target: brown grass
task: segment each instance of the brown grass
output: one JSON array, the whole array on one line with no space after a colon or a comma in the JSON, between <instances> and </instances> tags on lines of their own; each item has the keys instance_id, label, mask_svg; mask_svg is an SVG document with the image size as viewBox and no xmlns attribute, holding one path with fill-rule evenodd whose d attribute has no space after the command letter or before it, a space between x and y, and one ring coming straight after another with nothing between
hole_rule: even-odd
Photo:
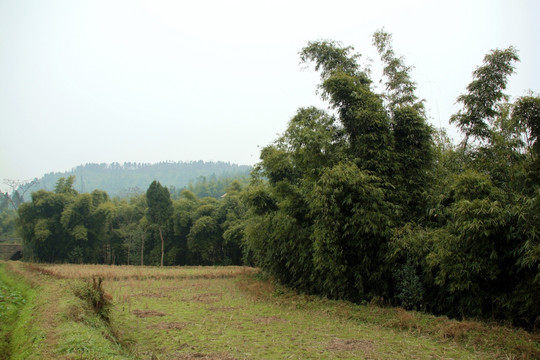
<instances>
[{"instance_id":1,"label":"brown grass","mask_svg":"<svg viewBox=\"0 0 540 360\"><path fill-rule=\"evenodd\" d=\"M403 330L409 330L414 329L419 330L419 325L417 320L416 319L415 313L406 311L402 308L396 308L396 324L394 325Z\"/></svg>"},{"instance_id":2,"label":"brown grass","mask_svg":"<svg viewBox=\"0 0 540 360\"><path fill-rule=\"evenodd\" d=\"M127 279L142 280L188 279L199 279L232 278L241 275L247 275L259 272L259 270L254 268L239 266L217 267L162 267L111 265L83 265L61 264L27 264L28 269L38 273L53 276L57 278L80 279L90 279L93 277L100 277L105 280L123 280Z\"/></svg>"},{"instance_id":3,"label":"brown grass","mask_svg":"<svg viewBox=\"0 0 540 360\"><path fill-rule=\"evenodd\" d=\"M441 331L441 335L444 339L448 338L458 340L462 340L472 336L476 337L476 343L480 343L482 336L487 329L484 325L476 322L464 321L450 321L440 327Z\"/></svg>"},{"instance_id":4,"label":"brown grass","mask_svg":"<svg viewBox=\"0 0 540 360\"><path fill-rule=\"evenodd\" d=\"M269 281L257 281L250 277L244 277L237 281L237 286L246 293L246 294L255 299L264 299L268 298L269 294L273 293L275 289L275 285Z\"/></svg>"}]
</instances>

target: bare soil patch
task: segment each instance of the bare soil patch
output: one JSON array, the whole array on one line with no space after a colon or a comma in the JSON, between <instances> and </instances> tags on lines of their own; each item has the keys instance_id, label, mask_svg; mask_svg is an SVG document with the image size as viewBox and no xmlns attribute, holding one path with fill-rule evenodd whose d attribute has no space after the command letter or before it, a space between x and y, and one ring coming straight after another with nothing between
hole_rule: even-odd
<instances>
[{"instance_id":1,"label":"bare soil patch","mask_svg":"<svg viewBox=\"0 0 540 360\"><path fill-rule=\"evenodd\" d=\"M347 351L361 350L365 353L370 353L374 350L375 346L374 342L370 340L354 339L333 339L328 345L326 349L330 351L338 352Z\"/></svg>"},{"instance_id":2,"label":"bare soil patch","mask_svg":"<svg viewBox=\"0 0 540 360\"><path fill-rule=\"evenodd\" d=\"M254 322L260 324L280 323L284 323L288 321L277 316L260 316L262 317L257 317L253 319Z\"/></svg>"},{"instance_id":3,"label":"bare soil patch","mask_svg":"<svg viewBox=\"0 0 540 360\"><path fill-rule=\"evenodd\" d=\"M132 313L136 316L140 318L152 317L165 316L166 314L162 312L153 310L133 310Z\"/></svg>"},{"instance_id":4,"label":"bare soil patch","mask_svg":"<svg viewBox=\"0 0 540 360\"><path fill-rule=\"evenodd\" d=\"M186 327L186 326L190 324L186 322L164 322L160 323L147 326L148 329L167 330L180 330Z\"/></svg>"}]
</instances>

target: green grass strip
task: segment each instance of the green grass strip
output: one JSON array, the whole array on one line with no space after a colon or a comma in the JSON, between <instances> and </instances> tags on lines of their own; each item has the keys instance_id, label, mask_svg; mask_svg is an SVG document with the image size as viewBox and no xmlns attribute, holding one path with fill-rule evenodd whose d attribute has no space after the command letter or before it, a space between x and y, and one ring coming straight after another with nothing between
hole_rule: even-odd
<instances>
[{"instance_id":1,"label":"green grass strip","mask_svg":"<svg viewBox=\"0 0 540 360\"><path fill-rule=\"evenodd\" d=\"M26 283L8 273L5 268L5 263L0 262L0 359L11 359L24 358L24 356L17 356L32 340L27 337L31 334L27 332L20 326L24 323L28 323L31 316L30 304L35 296L35 291ZM24 353L28 352L27 348Z\"/></svg>"}]
</instances>

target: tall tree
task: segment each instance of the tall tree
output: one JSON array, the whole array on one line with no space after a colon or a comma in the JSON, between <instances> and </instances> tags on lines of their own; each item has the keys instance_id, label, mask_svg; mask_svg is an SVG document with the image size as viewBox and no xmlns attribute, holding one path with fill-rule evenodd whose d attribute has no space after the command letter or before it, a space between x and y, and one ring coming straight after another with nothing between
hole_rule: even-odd
<instances>
[{"instance_id":1,"label":"tall tree","mask_svg":"<svg viewBox=\"0 0 540 360\"><path fill-rule=\"evenodd\" d=\"M412 67L406 65L403 57L398 57L395 53L392 46L392 35L380 29L373 36L373 43L377 49L384 67L383 72L385 79L385 91L382 96L387 101L387 110L391 117L392 132L394 140L394 153L393 162L395 166L392 182L397 190L394 201L402 206L405 221L418 217L425 213L425 197L426 189L429 185L429 176L433 163L433 148L432 129L427 122L423 101L419 100L415 93L417 87L411 76Z\"/></svg>"},{"instance_id":2,"label":"tall tree","mask_svg":"<svg viewBox=\"0 0 540 360\"><path fill-rule=\"evenodd\" d=\"M162 229L165 223L169 220L172 215L173 211L172 201L168 189L162 186L158 181L154 180L149 187L146 193L146 197L148 206L148 219L158 227L161 241L161 260L160 265L163 266L164 250L164 242Z\"/></svg>"},{"instance_id":3,"label":"tall tree","mask_svg":"<svg viewBox=\"0 0 540 360\"><path fill-rule=\"evenodd\" d=\"M450 122L455 123L465 135L464 142L464 147L466 147L470 138L477 140L486 140L490 135L491 126L496 117L500 114L500 107L501 101L508 101L508 96L503 92L506 88L508 76L514 72L514 62L519 61L516 49L510 47L503 50L493 50L484 57L484 64L476 69L473 73L474 80L467 86L467 93L459 96L457 101L463 105L463 109L451 117Z\"/></svg>"},{"instance_id":4,"label":"tall tree","mask_svg":"<svg viewBox=\"0 0 540 360\"><path fill-rule=\"evenodd\" d=\"M379 30L373 34L373 44L376 48L384 65L383 74L387 79L385 85L386 93L383 94L384 98L388 101L388 105L391 111L401 107L413 107L418 110L423 110L423 101L419 101L415 93L416 89L416 84L411 78L410 73L413 67L405 65L404 58L396 55L393 49L391 41L393 36L383 30Z\"/></svg>"},{"instance_id":5,"label":"tall tree","mask_svg":"<svg viewBox=\"0 0 540 360\"><path fill-rule=\"evenodd\" d=\"M383 96L372 91L370 78L359 62L360 56L352 48L333 41L318 41L309 43L300 53L302 63L312 63L321 76L319 89L324 100L328 100L335 111L335 117L315 108L300 109L291 121L284 135L261 151L261 160L252 185L247 189L246 198L249 209L245 230L249 252L262 268L273 274L277 279L306 291L313 291L337 298L361 300L388 294L389 268L385 266L385 252L398 212L399 205L409 206L402 212L409 214L409 207L417 210L419 199L412 201L410 189L423 182L423 174L430 164L422 159L408 168L397 163L428 149L431 140L430 131L414 93L414 86L408 75L409 68L400 63L386 74L395 82L389 87L396 101L392 112L384 105ZM394 138L397 134L399 138L397 156ZM391 52L384 58L390 61L396 56ZM408 175L415 175L412 183ZM390 50L388 41L383 39Z\"/></svg>"},{"instance_id":6,"label":"tall tree","mask_svg":"<svg viewBox=\"0 0 540 360\"><path fill-rule=\"evenodd\" d=\"M515 102L512 111L512 119L521 126L522 133L522 137L529 156L528 176L529 188L536 186L540 186L540 100L540 96L531 96L521 97Z\"/></svg>"},{"instance_id":7,"label":"tall tree","mask_svg":"<svg viewBox=\"0 0 540 360\"><path fill-rule=\"evenodd\" d=\"M354 52L354 47L343 47L340 43L331 41L319 41L310 43L299 53L302 63L315 63L315 69L320 71L322 81L321 86L323 99L329 100L331 106L336 110L350 145L348 152L355 160L358 166L363 170L373 171L377 176L390 177L392 172L391 150L393 145L389 117L384 108L381 96L374 93L370 87L371 81L367 73L363 71L358 63L360 55Z\"/></svg>"}]
</instances>

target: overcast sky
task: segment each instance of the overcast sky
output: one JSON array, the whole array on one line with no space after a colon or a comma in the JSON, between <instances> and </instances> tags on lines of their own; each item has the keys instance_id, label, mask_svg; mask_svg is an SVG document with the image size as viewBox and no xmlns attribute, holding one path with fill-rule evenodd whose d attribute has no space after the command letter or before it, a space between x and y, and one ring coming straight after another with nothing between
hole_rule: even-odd
<instances>
[{"instance_id":1,"label":"overcast sky","mask_svg":"<svg viewBox=\"0 0 540 360\"><path fill-rule=\"evenodd\" d=\"M540 62L540 1L421 1L369 1L220 0L198 1L34 0L0 0L0 179L30 179L54 171L65 171L84 163L184 161L198 160L253 164L259 160L259 146L267 145L283 132L297 108L312 105L325 108L315 92L320 77L312 69L302 70L297 53L311 40L332 39L351 45L367 59L374 59L374 81L380 78L376 52L371 43L371 35L381 27L393 34L393 44L397 54L403 55L407 64L414 65L413 79L418 83L419 96L426 99L432 125L447 128L449 116L457 110L455 100L471 80L471 73L490 49L516 46L521 59L506 91L514 97L524 95L530 90L539 92L540 76L537 69Z\"/></svg>"}]
</instances>

